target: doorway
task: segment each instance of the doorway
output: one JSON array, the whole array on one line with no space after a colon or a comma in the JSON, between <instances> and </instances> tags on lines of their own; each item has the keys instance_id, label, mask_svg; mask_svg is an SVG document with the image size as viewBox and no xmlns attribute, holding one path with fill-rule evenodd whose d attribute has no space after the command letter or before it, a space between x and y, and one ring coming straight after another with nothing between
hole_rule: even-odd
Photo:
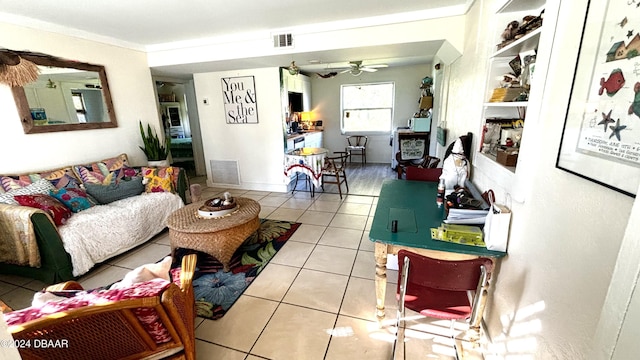
<instances>
[{"instance_id":1,"label":"doorway","mask_svg":"<svg viewBox=\"0 0 640 360\"><path fill-rule=\"evenodd\" d=\"M165 136L171 139L171 150L172 164L184 168L189 177L202 176L206 173L200 128L195 97L195 91L192 80L188 81L179 81L155 78L155 88L157 95L158 107L164 130Z\"/></svg>"}]
</instances>

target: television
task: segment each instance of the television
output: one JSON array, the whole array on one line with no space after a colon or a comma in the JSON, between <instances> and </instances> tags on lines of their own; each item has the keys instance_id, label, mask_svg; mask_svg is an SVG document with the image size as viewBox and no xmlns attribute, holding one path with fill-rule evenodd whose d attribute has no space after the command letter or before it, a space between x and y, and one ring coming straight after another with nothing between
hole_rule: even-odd
<instances>
[{"instance_id":1,"label":"television","mask_svg":"<svg viewBox=\"0 0 640 360\"><path fill-rule=\"evenodd\" d=\"M288 92L288 96L290 111L293 113L298 112L302 112L304 111L303 106L303 95L302 93L294 92Z\"/></svg>"}]
</instances>

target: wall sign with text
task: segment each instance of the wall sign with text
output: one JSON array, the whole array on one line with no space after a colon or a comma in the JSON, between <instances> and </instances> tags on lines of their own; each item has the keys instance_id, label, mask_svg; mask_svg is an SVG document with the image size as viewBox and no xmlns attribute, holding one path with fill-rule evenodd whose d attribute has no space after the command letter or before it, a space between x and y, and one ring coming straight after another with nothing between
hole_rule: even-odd
<instances>
[{"instance_id":1,"label":"wall sign with text","mask_svg":"<svg viewBox=\"0 0 640 360\"><path fill-rule=\"evenodd\" d=\"M222 88L225 116L227 124L237 124L258 123L257 105L254 76L247 76L243 77L234 77L222 78Z\"/></svg>"}]
</instances>

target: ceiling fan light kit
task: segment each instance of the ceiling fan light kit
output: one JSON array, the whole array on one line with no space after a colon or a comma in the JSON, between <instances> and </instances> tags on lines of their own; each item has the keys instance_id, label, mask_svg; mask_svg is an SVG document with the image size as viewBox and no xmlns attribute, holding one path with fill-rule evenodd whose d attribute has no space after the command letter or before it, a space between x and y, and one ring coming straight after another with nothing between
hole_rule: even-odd
<instances>
[{"instance_id":1,"label":"ceiling fan light kit","mask_svg":"<svg viewBox=\"0 0 640 360\"><path fill-rule=\"evenodd\" d=\"M350 61L349 64L350 68L340 72L343 73L349 73L354 76L358 76L365 72L374 72L378 71L378 68L384 68L389 66L385 64L362 65L362 61Z\"/></svg>"},{"instance_id":2,"label":"ceiling fan light kit","mask_svg":"<svg viewBox=\"0 0 640 360\"><path fill-rule=\"evenodd\" d=\"M296 66L295 61L292 61L290 66L289 66L288 70L291 76L292 75L298 75L300 71L298 67Z\"/></svg>"}]
</instances>

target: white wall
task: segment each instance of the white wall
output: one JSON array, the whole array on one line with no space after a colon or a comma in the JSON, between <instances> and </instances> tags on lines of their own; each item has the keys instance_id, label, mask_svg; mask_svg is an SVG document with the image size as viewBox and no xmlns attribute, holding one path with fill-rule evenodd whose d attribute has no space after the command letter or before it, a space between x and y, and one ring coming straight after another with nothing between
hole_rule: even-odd
<instances>
[{"instance_id":1,"label":"white wall","mask_svg":"<svg viewBox=\"0 0 640 360\"><path fill-rule=\"evenodd\" d=\"M333 78L325 79L311 76L311 90L312 108L316 119L323 120L324 133L323 135L324 147L332 151L344 151L346 144L346 136L340 133L340 86L344 84L352 84L393 81L395 85L394 122L392 128L407 125L407 121L413 114L419 110L419 100L421 93L420 86L422 78L431 74L432 67L428 64L412 66L384 68L372 73L363 72L360 76L356 77L348 74L341 74ZM370 135L367 147L367 162L376 163L391 163L392 148L389 144L390 132L383 135Z\"/></svg>"},{"instance_id":2,"label":"white wall","mask_svg":"<svg viewBox=\"0 0 640 360\"><path fill-rule=\"evenodd\" d=\"M493 350L503 358L536 359L598 359L604 357L591 355L591 346L623 238L626 230L633 199L555 168L555 163L568 102L586 1L564 2L549 0L546 7L544 32L555 34L546 82L539 109L527 109L533 117L527 118L526 139L521 150L521 159L526 166L519 163L517 181L521 182L519 200L512 203L513 215L508 256L502 260L495 275L492 294L486 318L494 343ZM467 16L467 37L463 56L444 72L448 74L447 125L452 131L451 138L472 130L478 140L488 52L497 43L491 28L501 25L492 23L493 11L501 0L477 1ZM482 181L490 186L490 176Z\"/></svg>"},{"instance_id":3,"label":"white wall","mask_svg":"<svg viewBox=\"0 0 640 360\"><path fill-rule=\"evenodd\" d=\"M307 25L281 31L292 31L295 35L295 47L291 49L274 48L270 40L274 32L272 29L249 33L236 34L214 38L200 39L150 47L149 56L149 63L151 67L180 64L195 64L203 62L233 59L253 60L262 56L277 56L285 54L302 54L328 50L343 49L428 41L433 41L433 47L443 40L447 41L441 50L445 54L455 54L461 47L464 40L463 35L465 16L451 16L431 10L430 14L433 18L397 23L398 19L382 24L376 22L376 17L359 21L344 21ZM356 59L337 59L338 62Z\"/></svg>"},{"instance_id":4,"label":"white wall","mask_svg":"<svg viewBox=\"0 0 640 360\"><path fill-rule=\"evenodd\" d=\"M283 172L285 144L284 140L281 109L279 68L264 68L260 69L194 74L194 80L207 174L207 185L212 186L227 186L227 184L213 184L211 174L210 160L237 160L241 183L238 187L246 189L270 191L286 191ZM226 124L221 79L225 77L239 77L242 76L254 76L258 111L258 124ZM203 98L209 99L210 105L203 105Z\"/></svg>"},{"instance_id":5,"label":"white wall","mask_svg":"<svg viewBox=\"0 0 640 360\"><path fill-rule=\"evenodd\" d=\"M132 164L141 165L147 163L144 154L137 146L142 145L137 122L151 123L156 129L161 129L155 103L153 85L145 53L99 43L22 27L0 23L0 45L10 49L36 51L73 60L98 64L105 66L118 124L118 128L47 133L43 134L24 134L11 91L8 86L0 84L0 120L2 127L0 134L0 174L20 173L36 170L44 170L61 166L94 161L127 152Z\"/></svg>"}]
</instances>

